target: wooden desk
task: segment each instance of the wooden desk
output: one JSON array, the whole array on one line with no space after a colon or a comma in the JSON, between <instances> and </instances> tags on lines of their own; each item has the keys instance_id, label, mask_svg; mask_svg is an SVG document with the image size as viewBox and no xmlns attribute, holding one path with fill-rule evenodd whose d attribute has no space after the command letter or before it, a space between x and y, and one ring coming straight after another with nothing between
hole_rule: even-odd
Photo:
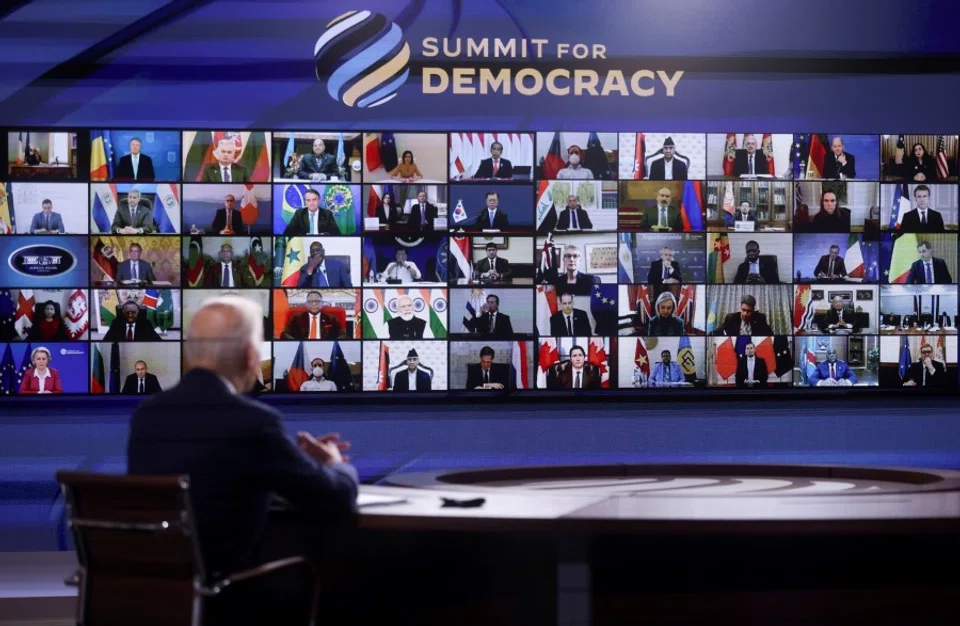
<instances>
[{"instance_id":1,"label":"wooden desk","mask_svg":"<svg viewBox=\"0 0 960 626\"><path fill-rule=\"evenodd\" d=\"M10 164L10 177L16 179L31 179L35 178L52 179L72 179L77 177L74 168L69 165L38 165L38 166Z\"/></svg>"},{"instance_id":2,"label":"wooden desk","mask_svg":"<svg viewBox=\"0 0 960 626\"><path fill-rule=\"evenodd\" d=\"M901 329L880 329L880 335L912 335L916 336L925 335L957 335L957 328L949 329L941 328L936 331L926 331L915 328Z\"/></svg>"}]
</instances>

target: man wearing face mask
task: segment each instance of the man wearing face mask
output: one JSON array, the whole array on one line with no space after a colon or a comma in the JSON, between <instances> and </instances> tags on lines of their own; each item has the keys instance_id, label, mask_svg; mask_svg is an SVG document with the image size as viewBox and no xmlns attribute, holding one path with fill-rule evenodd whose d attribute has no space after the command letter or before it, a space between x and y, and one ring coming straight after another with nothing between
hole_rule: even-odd
<instances>
[{"instance_id":1,"label":"man wearing face mask","mask_svg":"<svg viewBox=\"0 0 960 626\"><path fill-rule=\"evenodd\" d=\"M338 391L336 384L329 380L325 379L324 361L320 358L316 358L311 361L312 372L311 370L311 377L300 386L300 391Z\"/></svg>"},{"instance_id":2,"label":"man wearing face mask","mask_svg":"<svg viewBox=\"0 0 960 626\"><path fill-rule=\"evenodd\" d=\"M566 167L560 170L557 174L557 179L566 180L590 180L595 178L594 173L589 169L582 166L582 150L578 145L573 145L568 148L568 162Z\"/></svg>"},{"instance_id":3,"label":"man wearing face mask","mask_svg":"<svg viewBox=\"0 0 960 626\"><path fill-rule=\"evenodd\" d=\"M774 284L780 283L778 270L775 264L775 257L761 258L759 243L751 240L745 246L746 259L739 266L733 282L737 284L753 284L757 283Z\"/></svg>"},{"instance_id":4,"label":"man wearing face mask","mask_svg":"<svg viewBox=\"0 0 960 626\"><path fill-rule=\"evenodd\" d=\"M389 335L390 339L410 340L423 338L426 325L426 320L414 316L414 306L412 298L404 294L397 299L398 316L391 319L387 322Z\"/></svg>"},{"instance_id":5,"label":"man wearing face mask","mask_svg":"<svg viewBox=\"0 0 960 626\"><path fill-rule=\"evenodd\" d=\"M667 137L664 141L662 149L663 158L654 160L650 166L649 180L667 181L672 180L683 181L687 180L687 167L685 163L675 157L675 145L671 137Z\"/></svg>"},{"instance_id":6,"label":"man wearing face mask","mask_svg":"<svg viewBox=\"0 0 960 626\"><path fill-rule=\"evenodd\" d=\"M830 348L827 352L827 360L823 362L818 363L814 371L809 378L809 382L810 386L822 387L827 386L851 386L857 382L857 377L844 361L837 360L837 350Z\"/></svg>"},{"instance_id":7,"label":"man wearing face mask","mask_svg":"<svg viewBox=\"0 0 960 626\"><path fill-rule=\"evenodd\" d=\"M735 378L736 387L741 388L764 388L769 386L768 381L768 372L765 360L756 356L756 348L754 343L750 342L745 347L744 355L739 358Z\"/></svg>"},{"instance_id":8,"label":"man wearing face mask","mask_svg":"<svg viewBox=\"0 0 960 626\"><path fill-rule=\"evenodd\" d=\"M594 228L588 214L582 207L578 196L572 194L568 196L566 208L560 213L555 230L559 231L576 230L589 230Z\"/></svg>"}]
</instances>

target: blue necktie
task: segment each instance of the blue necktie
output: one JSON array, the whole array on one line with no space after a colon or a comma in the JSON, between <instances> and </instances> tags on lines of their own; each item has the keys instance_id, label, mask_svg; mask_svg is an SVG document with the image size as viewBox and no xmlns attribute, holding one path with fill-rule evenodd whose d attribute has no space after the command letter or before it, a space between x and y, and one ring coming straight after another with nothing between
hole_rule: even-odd
<instances>
[{"instance_id":1,"label":"blue necktie","mask_svg":"<svg viewBox=\"0 0 960 626\"><path fill-rule=\"evenodd\" d=\"M579 229L578 221L577 216L577 211L578 210L574 209L572 210L572 214L573 228L575 229Z\"/></svg>"},{"instance_id":2,"label":"blue necktie","mask_svg":"<svg viewBox=\"0 0 960 626\"><path fill-rule=\"evenodd\" d=\"M493 212L487 212L489 213L489 217L490 227L493 228L494 224L494 219L495 213Z\"/></svg>"},{"instance_id":3,"label":"blue necktie","mask_svg":"<svg viewBox=\"0 0 960 626\"><path fill-rule=\"evenodd\" d=\"M309 213L310 221L310 235L317 234L316 217L316 213Z\"/></svg>"},{"instance_id":4,"label":"blue necktie","mask_svg":"<svg viewBox=\"0 0 960 626\"><path fill-rule=\"evenodd\" d=\"M46 217L46 230L49 231L50 229L50 217L48 214Z\"/></svg>"},{"instance_id":5,"label":"blue necktie","mask_svg":"<svg viewBox=\"0 0 960 626\"><path fill-rule=\"evenodd\" d=\"M320 266L317 269L318 274L319 286L322 287L327 287L328 285L327 279L323 270Z\"/></svg>"}]
</instances>

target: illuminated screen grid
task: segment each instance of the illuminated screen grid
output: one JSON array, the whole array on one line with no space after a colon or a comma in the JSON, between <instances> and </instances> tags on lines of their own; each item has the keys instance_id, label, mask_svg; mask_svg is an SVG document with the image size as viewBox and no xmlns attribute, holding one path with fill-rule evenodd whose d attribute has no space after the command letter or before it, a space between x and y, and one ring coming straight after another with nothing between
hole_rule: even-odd
<instances>
[{"instance_id":1,"label":"illuminated screen grid","mask_svg":"<svg viewBox=\"0 0 960 626\"><path fill-rule=\"evenodd\" d=\"M0 334L0 389L5 393L152 393L176 384L185 366L180 343L196 309L209 297L233 292L260 304L265 312L259 392L449 391L481 389L596 389L957 386L958 185L956 135L897 135L506 132L405 133L110 129L7 129L8 166L0 200ZM41 380L32 365L49 354L49 375Z\"/></svg>"}]
</instances>

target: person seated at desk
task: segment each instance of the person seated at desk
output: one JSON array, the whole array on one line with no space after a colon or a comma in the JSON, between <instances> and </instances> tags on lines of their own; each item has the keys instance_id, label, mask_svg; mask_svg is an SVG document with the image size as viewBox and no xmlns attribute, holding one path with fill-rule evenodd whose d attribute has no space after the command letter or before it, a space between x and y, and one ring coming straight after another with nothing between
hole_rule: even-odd
<instances>
[{"instance_id":1,"label":"person seated at desk","mask_svg":"<svg viewBox=\"0 0 960 626\"><path fill-rule=\"evenodd\" d=\"M652 263L647 278L647 282L654 285L671 284L675 284L682 283L682 278L681 269L679 263L673 260L674 254L673 249L668 246L664 246L660 251L660 258Z\"/></svg>"},{"instance_id":2,"label":"person seated at desk","mask_svg":"<svg viewBox=\"0 0 960 626\"><path fill-rule=\"evenodd\" d=\"M335 156L325 152L325 142L318 138L313 141L311 154L302 155L296 174L296 178L314 181L324 181L340 175ZM348 181L350 173L345 173Z\"/></svg>"},{"instance_id":3,"label":"person seated at desk","mask_svg":"<svg viewBox=\"0 0 960 626\"><path fill-rule=\"evenodd\" d=\"M51 352L45 347L40 346L31 351L30 360L32 367L25 371L19 389L19 394L58 394L63 392L61 380L58 370L49 367L52 357Z\"/></svg>"},{"instance_id":4,"label":"person seated at desk","mask_svg":"<svg viewBox=\"0 0 960 626\"><path fill-rule=\"evenodd\" d=\"M472 220L472 225L468 230L506 230L510 228L509 217L505 212L499 209L499 196L497 191L491 191L486 193L486 209L475 216Z\"/></svg>"},{"instance_id":5,"label":"person seated at desk","mask_svg":"<svg viewBox=\"0 0 960 626\"><path fill-rule=\"evenodd\" d=\"M301 384L299 391L318 391L323 392L338 391L337 385L332 381L325 379L325 362L320 358L316 358L311 361L311 376Z\"/></svg>"},{"instance_id":6,"label":"person seated at desk","mask_svg":"<svg viewBox=\"0 0 960 626\"><path fill-rule=\"evenodd\" d=\"M646 335L651 336L681 336L686 335L684 320L676 315L677 302L675 297L670 291L665 291L657 297L654 308L656 314L648 320Z\"/></svg>"},{"instance_id":7,"label":"person seated at desk","mask_svg":"<svg viewBox=\"0 0 960 626\"><path fill-rule=\"evenodd\" d=\"M414 161L414 156L411 150L407 150L402 153L400 163L387 174L392 178L412 182L424 177L422 173Z\"/></svg>"},{"instance_id":8,"label":"person seated at desk","mask_svg":"<svg viewBox=\"0 0 960 626\"><path fill-rule=\"evenodd\" d=\"M760 253L760 247L758 242L751 240L745 244L745 260L739 265L734 278L734 284L779 284L780 280L776 263L776 257L769 256L761 258Z\"/></svg>"},{"instance_id":9,"label":"person seated at desk","mask_svg":"<svg viewBox=\"0 0 960 626\"><path fill-rule=\"evenodd\" d=\"M388 264L383 274L384 279L389 283L404 284L412 283L421 279L422 275L415 262L407 260L407 250L403 247L398 247L396 251L395 261Z\"/></svg>"},{"instance_id":10,"label":"person seated at desk","mask_svg":"<svg viewBox=\"0 0 960 626\"><path fill-rule=\"evenodd\" d=\"M844 300L842 296L834 296L831 302L831 306L822 319L820 326L820 330L825 333L832 332L838 330L848 330L851 332L856 333L860 331L859 327L854 322L855 314L852 308L844 306Z\"/></svg>"},{"instance_id":11,"label":"person seated at desk","mask_svg":"<svg viewBox=\"0 0 960 626\"><path fill-rule=\"evenodd\" d=\"M415 316L413 301L411 297L407 295L402 295L397 300L398 315L387 321L389 338L401 340L423 339L426 326L426 320Z\"/></svg>"},{"instance_id":12,"label":"person seated at desk","mask_svg":"<svg viewBox=\"0 0 960 626\"><path fill-rule=\"evenodd\" d=\"M128 260L118 263L117 276L117 282L131 282L152 283L157 281L151 263L140 259L142 252L142 247L137 243L132 243L128 250Z\"/></svg>"},{"instance_id":13,"label":"person seated at desk","mask_svg":"<svg viewBox=\"0 0 960 626\"><path fill-rule=\"evenodd\" d=\"M566 209L562 210L558 218L555 230L559 231L580 230L589 230L593 229L593 225L590 219L588 212L582 208L578 196L572 194L568 196Z\"/></svg>"},{"instance_id":14,"label":"person seated at desk","mask_svg":"<svg viewBox=\"0 0 960 626\"><path fill-rule=\"evenodd\" d=\"M735 152L733 171L734 177L765 175L769 174L769 163L768 158L765 153L757 151L758 143L755 135L751 134L744 135L744 148Z\"/></svg>"},{"instance_id":15,"label":"person seated at desk","mask_svg":"<svg viewBox=\"0 0 960 626\"><path fill-rule=\"evenodd\" d=\"M851 228L851 220L849 210L838 206L837 194L829 189L822 194L820 205L820 210L813 218L808 228L808 232L825 233L848 233Z\"/></svg>"},{"instance_id":16,"label":"person seated at desk","mask_svg":"<svg viewBox=\"0 0 960 626\"><path fill-rule=\"evenodd\" d=\"M41 203L42 211L33 215L30 227L29 232L33 234L63 234L65 230L62 218L60 214L53 211L53 202L49 199L44 199Z\"/></svg>"},{"instance_id":17,"label":"person seated at desk","mask_svg":"<svg viewBox=\"0 0 960 626\"><path fill-rule=\"evenodd\" d=\"M923 344L920 349L920 359L910 365L902 386L939 387L948 385L948 379L945 364L933 358L934 349L930 344Z\"/></svg>"},{"instance_id":18,"label":"person seated at desk","mask_svg":"<svg viewBox=\"0 0 960 626\"><path fill-rule=\"evenodd\" d=\"M499 311L499 296L491 294L486 297L486 302L481 308L481 314L466 320L464 324L469 331L493 339L506 339L512 337L514 333L510 316Z\"/></svg>"},{"instance_id":19,"label":"person seated at desk","mask_svg":"<svg viewBox=\"0 0 960 626\"><path fill-rule=\"evenodd\" d=\"M568 160L566 166L558 172L556 178L560 180L591 180L597 178L592 171L582 165L582 150L578 145L573 145L568 148Z\"/></svg>"},{"instance_id":20,"label":"person seated at desk","mask_svg":"<svg viewBox=\"0 0 960 626\"><path fill-rule=\"evenodd\" d=\"M424 190L417 193L417 202L412 204L408 224L412 230L434 231L434 221L439 215L439 211L437 205L427 202L427 194Z\"/></svg>"},{"instance_id":21,"label":"person seated at desk","mask_svg":"<svg viewBox=\"0 0 960 626\"><path fill-rule=\"evenodd\" d=\"M320 193L313 189L308 189L304 194L305 207L295 211L284 231L283 236L340 235L341 232L331 212L319 207L320 199Z\"/></svg>"},{"instance_id":22,"label":"person seated at desk","mask_svg":"<svg viewBox=\"0 0 960 626\"><path fill-rule=\"evenodd\" d=\"M856 178L855 155L845 152L842 138L838 136L832 139L831 144L831 152L826 155L824 159L824 170L822 174L824 179L851 179Z\"/></svg>"},{"instance_id":23,"label":"person seated at desk","mask_svg":"<svg viewBox=\"0 0 960 626\"><path fill-rule=\"evenodd\" d=\"M673 386L672 383L681 383L686 381L685 377L677 363L671 361L671 353L668 349L661 352L661 362L655 363L648 382L648 387L666 387Z\"/></svg>"},{"instance_id":24,"label":"person seated at desk","mask_svg":"<svg viewBox=\"0 0 960 626\"><path fill-rule=\"evenodd\" d=\"M43 303L43 319L35 320L29 331L28 339L31 341L43 341L47 342L56 341L69 341L63 319L57 315L57 311L58 307L54 301L48 300Z\"/></svg>"},{"instance_id":25,"label":"person seated at desk","mask_svg":"<svg viewBox=\"0 0 960 626\"><path fill-rule=\"evenodd\" d=\"M808 380L810 386L818 387L829 386L851 386L857 382L857 377L844 361L837 360L837 350L830 348L827 352L827 361L817 363Z\"/></svg>"},{"instance_id":26,"label":"person seated at desk","mask_svg":"<svg viewBox=\"0 0 960 626\"><path fill-rule=\"evenodd\" d=\"M672 192L668 187L661 187L657 193L657 204L644 210L643 217L640 224L640 228L646 230L683 232L683 221L679 210L671 204Z\"/></svg>"},{"instance_id":27,"label":"person seated at desk","mask_svg":"<svg viewBox=\"0 0 960 626\"><path fill-rule=\"evenodd\" d=\"M291 316L280 335L280 339L289 340L323 340L340 338L343 331L337 318L326 314L322 313L323 298L319 291L310 291L306 298L307 311Z\"/></svg>"},{"instance_id":28,"label":"person seated at desk","mask_svg":"<svg viewBox=\"0 0 960 626\"><path fill-rule=\"evenodd\" d=\"M24 161L26 165L34 166L38 166L42 164L42 159L41 154L39 148L35 148L30 151L26 152L25 155Z\"/></svg>"},{"instance_id":29,"label":"person seated at desk","mask_svg":"<svg viewBox=\"0 0 960 626\"><path fill-rule=\"evenodd\" d=\"M568 354L569 360L556 377L553 383L553 388L565 390L576 389L589 389L596 390L601 389L601 377L597 366L586 361L586 351L580 345L571 346Z\"/></svg>"},{"instance_id":30,"label":"person seated at desk","mask_svg":"<svg viewBox=\"0 0 960 626\"><path fill-rule=\"evenodd\" d=\"M747 294L741 298L740 313L731 313L726 316L722 324L715 330L714 335L739 336L769 336L774 335L764 314L756 311L756 300L754 296Z\"/></svg>"},{"instance_id":31,"label":"person seated at desk","mask_svg":"<svg viewBox=\"0 0 960 626\"><path fill-rule=\"evenodd\" d=\"M216 211L214 218L211 225L211 232L223 235L230 235L244 232L244 227L241 212L235 209L236 200L234 194L227 194L224 198L224 206Z\"/></svg>"},{"instance_id":32,"label":"person seated at desk","mask_svg":"<svg viewBox=\"0 0 960 626\"><path fill-rule=\"evenodd\" d=\"M221 245L218 257L219 261L211 266L207 266L204 272L203 281L205 287L210 288L220 287L226 289L253 287L255 284L248 280L248 276L252 278L245 270L246 266L236 266L233 262L233 250L231 244L225 243Z\"/></svg>"},{"instance_id":33,"label":"person seated at desk","mask_svg":"<svg viewBox=\"0 0 960 626\"><path fill-rule=\"evenodd\" d=\"M317 437L299 431L292 442L287 436L280 411L246 396L255 385L261 370L262 321L265 313L258 303L234 296L221 296L204 302L193 317L183 349L187 371L176 387L144 400L132 415L127 443L127 473L131 475L189 475L191 498L205 565L220 577L257 566L271 505L279 495L308 520L312 533L323 524L324 533L351 522L355 514L359 480L356 470L344 462L341 452L350 446L336 435ZM220 624L262 623L279 624L297 623L295 616L303 619L310 596L305 588L303 598L289 591L293 597L276 597L277 587L239 586L235 597L216 598L205 605L205 618ZM315 545L311 537L290 537L291 544ZM295 555L308 551L304 547L295 547Z\"/></svg>"},{"instance_id":34,"label":"person seated at desk","mask_svg":"<svg viewBox=\"0 0 960 626\"><path fill-rule=\"evenodd\" d=\"M922 240L917 249L920 255L920 259L912 263L905 284L951 284L952 279L944 259L934 257L932 243Z\"/></svg>"},{"instance_id":35,"label":"person seated at desk","mask_svg":"<svg viewBox=\"0 0 960 626\"><path fill-rule=\"evenodd\" d=\"M399 371L394 377L393 386L393 391L401 392L428 391L432 391L432 377L426 372L419 369L419 358L416 349L409 349L407 357L407 369Z\"/></svg>"},{"instance_id":36,"label":"person seated at desk","mask_svg":"<svg viewBox=\"0 0 960 626\"><path fill-rule=\"evenodd\" d=\"M120 201L111 226L113 234L156 234L159 229L155 221L151 205L147 199L141 198L139 189L131 189L127 194L126 198Z\"/></svg>"},{"instance_id":37,"label":"person seated at desk","mask_svg":"<svg viewBox=\"0 0 960 626\"><path fill-rule=\"evenodd\" d=\"M567 337L588 336L592 335L589 319L584 310L574 308L574 295L570 293L564 293L559 296L560 310L550 316L550 335L554 337Z\"/></svg>"},{"instance_id":38,"label":"person seated at desk","mask_svg":"<svg viewBox=\"0 0 960 626\"><path fill-rule=\"evenodd\" d=\"M134 341L162 341L151 323L147 320L145 315L141 315L141 309L137 302L131 300L124 303L121 308L121 314L113 319L102 341L107 342Z\"/></svg>"},{"instance_id":39,"label":"person seated at desk","mask_svg":"<svg viewBox=\"0 0 960 626\"><path fill-rule=\"evenodd\" d=\"M310 255L307 262L301 266L298 281L298 287L325 287L348 288L353 287L348 268L339 262L332 259L326 259L323 245L319 242L312 242L309 251Z\"/></svg>"},{"instance_id":40,"label":"person seated at desk","mask_svg":"<svg viewBox=\"0 0 960 626\"><path fill-rule=\"evenodd\" d=\"M735 384L737 388L764 388L769 387L769 375L766 361L762 358L756 356L756 345L752 342L746 343L744 354L739 357L735 377Z\"/></svg>"},{"instance_id":41,"label":"person seated at desk","mask_svg":"<svg viewBox=\"0 0 960 626\"><path fill-rule=\"evenodd\" d=\"M821 257L814 271L814 275L819 279L833 280L845 278L847 275L843 257L839 257L839 246L835 244L830 246L829 254Z\"/></svg>"},{"instance_id":42,"label":"person seated at desk","mask_svg":"<svg viewBox=\"0 0 960 626\"><path fill-rule=\"evenodd\" d=\"M141 153L142 141L137 137L133 137L128 143L130 153L121 157L118 163L113 180L118 182L122 181L153 182L156 177L151 157Z\"/></svg>"},{"instance_id":43,"label":"person seated at desk","mask_svg":"<svg viewBox=\"0 0 960 626\"><path fill-rule=\"evenodd\" d=\"M509 261L498 257L498 247L496 243L490 242L486 246L486 257L478 261L474 265L474 272L481 280L490 281L500 281L509 280L512 274L512 272Z\"/></svg>"},{"instance_id":44,"label":"person seated at desk","mask_svg":"<svg viewBox=\"0 0 960 626\"><path fill-rule=\"evenodd\" d=\"M590 295L593 285L600 283L599 277L580 272L578 268L581 257L579 246L568 244L563 249L562 261L564 268L562 272L558 270L550 277L550 281L557 289L558 294L571 293L578 295Z\"/></svg>"},{"instance_id":45,"label":"person seated at desk","mask_svg":"<svg viewBox=\"0 0 960 626\"><path fill-rule=\"evenodd\" d=\"M916 204L916 208L906 212L901 219L900 232L905 233L917 233L942 232L946 230L943 218L941 213L931 208L929 204L930 196L930 188L926 185L918 185L914 190L914 200Z\"/></svg>"},{"instance_id":46,"label":"person seated at desk","mask_svg":"<svg viewBox=\"0 0 960 626\"><path fill-rule=\"evenodd\" d=\"M915 143L911 150L911 154L904 159L902 156L895 156L896 171L906 180L918 182L933 182L937 180L937 166L934 159L929 156L924 146L920 143Z\"/></svg>"},{"instance_id":47,"label":"person seated at desk","mask_svg":"<svg viewBox=\"0 0 960 626\"><path fill-rule=\"evenodd\" d=\"M245 166L235 163L238 150L236 142L233 138L224 138L219 140L213 154L217 162L205 165L202 171L200 182L209 183L251 183L249 171Z\"/></svg>"},{"instance_id":48,"label":"person seated at desk","mask_svg":"<svg viewBox=\"0 0 960 626\"><path fill-rule=\"evenodd\" d=\"M505 363L494 363L495 351L489 346L485 346L481 349L479 363L467 364L467 378L465 390L493 390L512 389L510 378L510 366Z\"/></svg>"},{"instance_id":49,"label":"person seated at desk","mask_svg":"<svg viewBox=\"0 0 960 626\"><path fill-rule=\"evenodd\" d=\"M495 141L491 145L491 157L481 161L477 171L474 175L474 178L483 179L489 178L506 179L513 179L513 167L510 161L501 157L504 148L500 142Z\"/></svg>"},{"instance_id":50,"label":"person seated at desk","mask_svg":"<svg viewBox=\"0 0 960 626\"><path fill-rule=\"evenodd\" d=\"M733 222L756 222L757 217L756 212L751 206L750 203L745 201L737 208L733 215Z\"/></svg>"},{"instance_id":51,"label":"person seated at desk","mask_svg":"<svg viewBox=\"0 0 960 626\"><path fill-rule=\"evenodd\" d=\"M671 137L667 137L664 141L662 147L662 152L663 158L658 158L652 161L648 178L650 180L666 181L667 180L686 181L688 177L687 164L678 158L675 158L676 148L674 142Z\"/></svg>"},{"instance_id":52,"label":"person seated at desk","mask_svg":"<svg viewBox=\"0 0 960 626\"><path fill-rule=\"evenodd\" d=\"M147 395L156 393L160 393L162 389L156 376L148 372L148 366L146 362L142 360L138 360L135 364L135 373L131 374L126 377L121 390L121 394L136 395Z\"/></svg>"}]
</instances>

